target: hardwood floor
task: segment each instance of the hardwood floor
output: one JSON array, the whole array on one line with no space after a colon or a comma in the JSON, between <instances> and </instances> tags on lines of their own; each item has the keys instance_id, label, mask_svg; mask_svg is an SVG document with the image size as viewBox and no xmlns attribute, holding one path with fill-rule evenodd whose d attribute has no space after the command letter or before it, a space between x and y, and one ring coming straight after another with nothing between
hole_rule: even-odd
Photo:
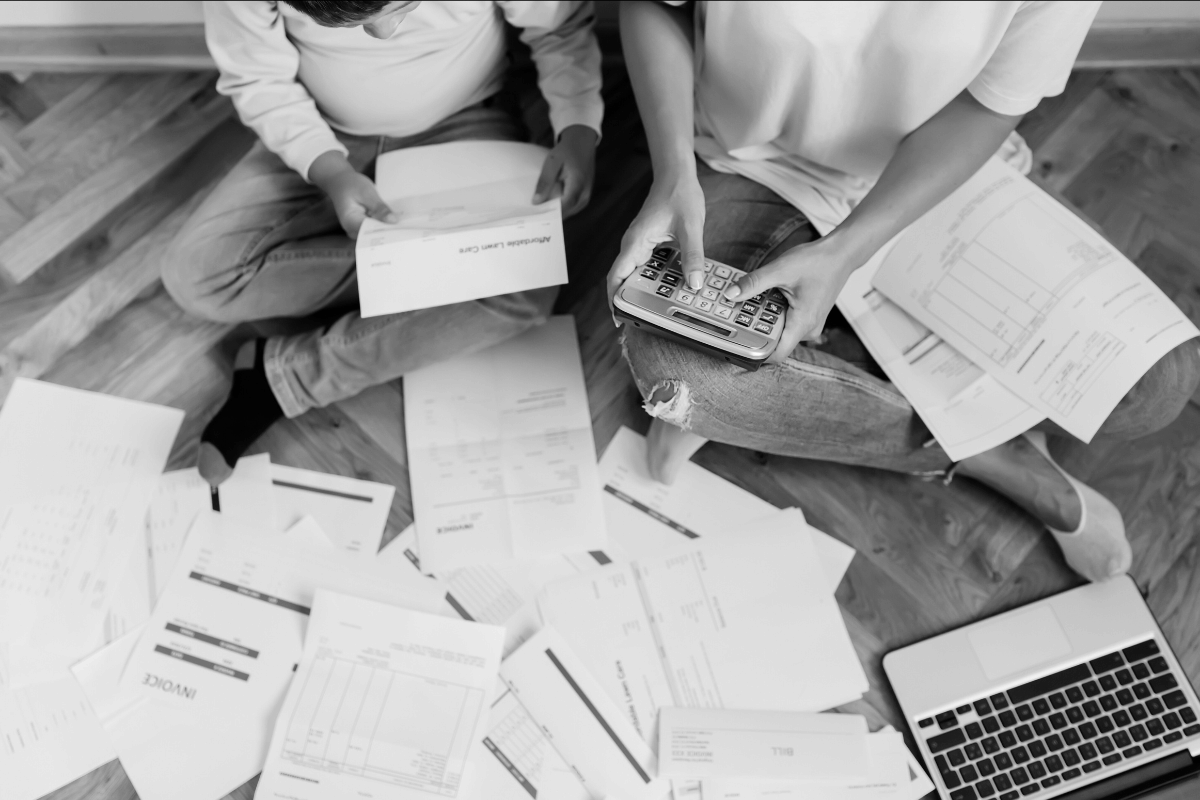
<instances>
[{"instance_id":1,"label":"hardwood floor","mask_svg":"<svg viewBox=\"0 0 1200 800\"><path fill-rule=\"evenodd\" d=\"M0 398L18 374L179 407L189 414L170 461L173 468L192 464L198 433L226 392L232 352L250 330L189 319L166 295L157 276L165 244L193 206L249 147L253 137L236 122L226 101L214 94L209 73L35 75L23 81L0 75ZM900 720L879 664L887 650L1077 584L1045 532L1012 504L967 479L947 487L885 472L775 457L710 444L695 457L698 463L779 506L801 505L811 522L859 551L837 596L873 685L870 695L851 707L880 724ZM1036 152L1035 178L1086 215L1200 322L1200 73L1187 70L1077 72L1063 95L1046 101L1020 126ZM1133 573L1195 683L1200 681L1200 408L1193 402L1170 428L1136 442L1073 448L1062 455L1069 467L1115 501L1127 519L1136 555ZM602 449L619 426L647 427L605 308L601 280L649 183L649 166L629 88L619 63L606 61L608 113L592 207L568 225L572 284L563 291L558 308L577 318L598 448ZM403 421L402 386L398 381L274 427L256 446L276 462L393 483L398 487L386 536L393 536L411 520ZM50 796L115 800L136 796L115 761ZM535 135L544 134L535 93L519 94ZM250 799L253 781L230 796Z\"/></svg>"}]
</instances>

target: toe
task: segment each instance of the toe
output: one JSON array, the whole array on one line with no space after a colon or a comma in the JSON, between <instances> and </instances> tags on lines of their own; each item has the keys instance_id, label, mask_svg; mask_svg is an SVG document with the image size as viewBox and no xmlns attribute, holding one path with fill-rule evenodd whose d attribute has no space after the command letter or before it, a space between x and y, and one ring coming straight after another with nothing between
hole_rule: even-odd
<instances>
[{"instance_id":1,"label":"toe","mask_svg":"<svg viewBox=\"0 0 1200 800\"><path fill-rule=\"evenodd\" d=\"M208 442L202 442L199 449L197 466L200 476L211 486L216 487L229 478L234 470L225 460L218 449L212 444Z\"/></svg>"}]
</instances>

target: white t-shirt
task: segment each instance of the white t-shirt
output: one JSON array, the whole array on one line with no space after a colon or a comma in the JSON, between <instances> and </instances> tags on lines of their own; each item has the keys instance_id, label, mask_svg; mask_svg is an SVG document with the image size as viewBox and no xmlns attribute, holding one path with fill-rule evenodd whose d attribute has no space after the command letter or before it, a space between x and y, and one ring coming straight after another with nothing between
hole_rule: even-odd
<instances>
[{"instance_id":1,"label":"white t-shirt","mask_svg":"<svg viewBox=\"0 0 1200 800\"><path fill-rule=\"evenodd\" d=\"M1001 114L1018 115L1032 110L1043 97L1061 93L1100 2L998 0L967 2L701 2L696 6L696 151L715 168L743 173L778 190L771 182L788 181L793 191L784 194L810 216L819 229L828 230L843 220L881 174L902 140L965 89L983 105Z\"/></svg>"}]
</instances>

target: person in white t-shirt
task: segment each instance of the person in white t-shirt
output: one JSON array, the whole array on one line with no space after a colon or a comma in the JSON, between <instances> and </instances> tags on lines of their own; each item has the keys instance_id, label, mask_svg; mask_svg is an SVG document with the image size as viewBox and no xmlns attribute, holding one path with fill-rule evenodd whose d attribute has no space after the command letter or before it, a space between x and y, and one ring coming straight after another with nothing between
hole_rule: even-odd
<instances>
[{"instance_id":1,"label":"person in white t-shirt","mask_svg":"<svg viewBox=\"0 0 1200 800\"><path fill-rule=\"evenodd\" d=\"M226 401L201 434L198 469L214 486L228 477L241 454L275 421L334 403L426 365L503 341L545 320L557 295L554 287L366 319L358 311L354 240L365 218L393 219L372 179L376 157L393 149L471 139L520 140L528 134L499 97L508 62L506 24L514 26L529 46L555 138L535 190L534 203L561 193L564 216L576 214L589 200L602 115L600 53L593 31L591 2L514 0L447 2L411 0L226 0L204 3L206 41L220 72L216 90L231 97L240 118L260 138L184 224L163 263L165 288L186 311L205 319L232 324L284 317L300 318L290 333L247 341L235 356L232 387Z\"/></svg>"},{"instance_id":2,"label":"person in white t-shirt","mask_svg":"<svg viewBox=\"0 0 1200 800\"><path fill-rule=\"evenodd\" d=\"M863 465L933 476L969 476L998 490L1047 525L1073 569L1093 581L1127 572L1132 558L1120 512L1112 503L1062 470L1049 455L1046 436L1069 436L1050 422L989 452L952 464L906 401L872 366L853 335L828 322L845 279L890 239L956 189L996 153L1028 169L1029 152L1015 132L1016 125L1042 98L1061 93L1099 2L980 2L623 2L621 9L621 38L651 152L655 180L609 274L609 295L667 239L679 243L688 285L699 289L705 255L749 272L724 291L727 298L751 297L776 286L788 300L781 343L766 366L751 373L640 330L624 330L625 353L653 421L649 439L650 473L666 483L705 440L714 440L765 452ZM1130 439L1160 429L1176 418L1200 382L1200 351L1189 341L1162 358L1118 405L1097 435Z\"/></svg>"}]
</instances>

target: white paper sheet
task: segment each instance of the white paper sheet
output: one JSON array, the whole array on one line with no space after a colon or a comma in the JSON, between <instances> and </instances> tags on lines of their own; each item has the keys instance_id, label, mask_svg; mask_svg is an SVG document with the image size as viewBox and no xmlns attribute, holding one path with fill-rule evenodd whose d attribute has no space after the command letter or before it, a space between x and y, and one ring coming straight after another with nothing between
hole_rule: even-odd
<instances>
[{"instance_id":1,"label":"white paper sheet","mask_svg":"<svg viewBox=\"0 0 1200 800\"><path fill-rule=\"evenodd\" d=\"M1200 333L1171 300L1142 272L1086 224L1021 174L994 158L973 177L906 231L880 266L872 282L877 289L1018 396L1083 441L1088 441L1137 380L1169 350Z\"/></svg>"},{"instance_id":2,"label":"white paper sheet","mask_svg":"<svg viewBox=\"0 0 1200 800\"><path fill-rule=\"evenodd\" d=\"M854 555L853 548L806 524L800 508L781 510L691 462L685 463L674 483L667 486L651 478L647 470L646 443L644 437L623 426L611 440L600 462L599 470L603 491L603 504L610 540L606 552L615 559L636 558L668 551L687 541L706 536L738 535L784 513L798 531L807 530L818 552L833 590L837 588Z\"/></svg>"},{"instance_id":3,"label":"white paper sheet","mask_svg":"<svg viewBox=\"0 0 1200 800\"><path fill-rule=\"evenodd\" d=\"M644 740L655 742L657 713L661 707L764 709L819 711L859 698L869 687L811 541L781 520L735 538L725 537L700 540L658 556L614 564L546 587L541 603L542 617L556 627Z\"/></svg>"},{"instance_id":4,"label":"white paper sheet","mask_svg":"<svg viewBox=\"0 0 1200 800\"><path fill-rule=\"evenodd\" d=\"M606 542L589 411L573 318L559 315L520 336L480 352L417 370L404 377L405 415L412 496L422 569L435 574L477 564L602 549Z\"/></svg>"},{"instance_id":5,"label":"white paper sheet","mask_svg":"<svg viewBox=\"0 0 1200 800\"><path fill-rule=\"evenodd\" d=\"M335 545L370 561L379 551L396 487L385 484L273 464L270 469L276 520L280 530L286 530L306 515L312 516Z\"/></svg>"},{"instance_id":6,"label":"white paper sheet","mask_svg":"<svg viewBox=\"0 0 1200 800\"><path fill-rule=\"evenodd\" d=\"M199 512L214 509L213 491L194 467L162 474L146 516L146 525L149 541L154 597L160 596L182 549L188 531ZM216 503L221 512L242 524L259 531L273 532L277 530L271 483L271 465L269 455L264 453L240 458L230 477L219 488Z\"/></svg>"},{"instance_id":7,"label":"white paper sheet","mask_svg":"<svg viewBox=\"0 0 1200 800\"><path fill-rule=\"evenodd\" d=\"M480 757L472 796L481 800L528 800L535 797L544 800L591 800L588 791L546 738L540 728L507 687L502 684L493 702L483 743L485 750Z\"/></svg>"},{"instance_id":8,"label":"white paper sheet","mask_svg":"<svg viewBox=\"0 0 1200 800\"><path fill-rule=\"evenodd\" d=\"M431 794L452 799L462 796L471 759L478 757L498 672L503 631L496 627L445 618L319 589L314 600L303 657L279 714L268 755L255 795L260 800L331 800L354 796L394 800L417 799Z\"/></svg>"},{"instance_id":9,"label":"white paper sheet","mask_svg":"<svg viewBox=\"0 0 1200 800\"><path fill-rule=\"evenodd\" d=\"M852 782L868 777L871 767L867 721L859 715L675 708L661 709L658 756L660 776L675 778L748 778L755 779Z\"/></svg>"},{"instance_id":10,"label":"white paper sheet","mask_svg":"<svg viewBox=\"0 0 1200 800\"><path fill-rule=\"evenodd\" d=\"M549 583L610 562L602 551L586 554L574 554L461 568L437 577L446 585L446 601L455 614L464 619L503 626L506 631L504 650L505 657L540 628L541 620L536 604L536 595ZM401 574L422 574L417 549L415 529L411 524L382 550L377 558Z\"/></svg>"},{"instance_id":11,"label":"white paper sheet","mask_svg":"<svg viewBox=\"0 0 1200 800\"><path fill-rule=\"evenodd\" d=\"M0 638L12 660L7 671L12 688L28 682L64 677L66 666L104 643L105 625L121 574L128 568L132 550L145 545L141 523L183 417L179 410L18 378L0 411ZM54 665L23 676L13 664Z\"/></svg>"},{"instance_id":12,"label":"white paper sheet","mask_svg":"<svg viewBox=\"0 0 1200 800\"><path fill-rule=\"evenodd\" d=\"M546 626L502 663L501 676L532 719L536 721L561 756L581 779L593 798L615 797L624 800L657 800L670 792L670 782L656 778L657 764L652 748L644 742L554 627Z\"/></svg>"},{"instance_id":13,"label":"white paper sheet","mask_svg":"<svg viewBox=\"0 0 1200 800\"><path fill-rule=\"evenodd\" d=\"M399 580L394 574L335 549L304 547L304 542L281 534L262 534L246 528L215 512L198 515L174 572L122 677L121 691L182 708L229 714L235 724L260 724L277 708L301 654L304 630L315 591L319 588L350 591L365 597L379 598L412 608L434 612L442 607L438 586L427 581Z\"/></svg>"},{"instance_id":14,"label":"white paper sheet","mask_svg":"<svg viewBox=\"0 0 1200 800\"><path fill-rule=\"evenodd\" d=\"M395 150L378 157L375 180L382 196L400 219L393 225L367 218L360 231L356 252L361 313L365 317L414 310L566 283L567 277L560 202L557 198L536 207L530 202L548 150L532 144L496 141L464 141Z\"/></svg>"},{"instance_id":15,"label":"white paper sheet","mask_svg":"<svg viewBox=\"0 0 1200 800\"><path fill-rule=\"evenodd\" d=\"M1046 415L1017 396L874 288L871 280L894 244L895 239L849 277L836 303L872 356L913 407L944 451L956 462L998 446L1035 426Z\"/></svg>"},{"instance_id":16,"label":"white paper sheet","mask_svg":"<svg viewBox=\"0 0 1200 800\"><path fill-rule=\"evenodd\" d=\"M35 800L114 759L116 755L81 689L73 677L68 674L55 680L18 690L0 689L0 796L7 800Z\"/></svg>"},{"instance_id":17,"label":"white paper sheet","mask_svg":"<svg viewBox=\"0 0 1200 800\"><path fill-rule=\"evenodd\" d=\"M918 800L934 790L934 785L904 743L902 735L888 727L867 737L871 753L872 772L867 778L848 782L825 782L759 781L740 779L712 778L701 780L701 793L703 800L875 800Z\"/></svg>"}]
</instances>

